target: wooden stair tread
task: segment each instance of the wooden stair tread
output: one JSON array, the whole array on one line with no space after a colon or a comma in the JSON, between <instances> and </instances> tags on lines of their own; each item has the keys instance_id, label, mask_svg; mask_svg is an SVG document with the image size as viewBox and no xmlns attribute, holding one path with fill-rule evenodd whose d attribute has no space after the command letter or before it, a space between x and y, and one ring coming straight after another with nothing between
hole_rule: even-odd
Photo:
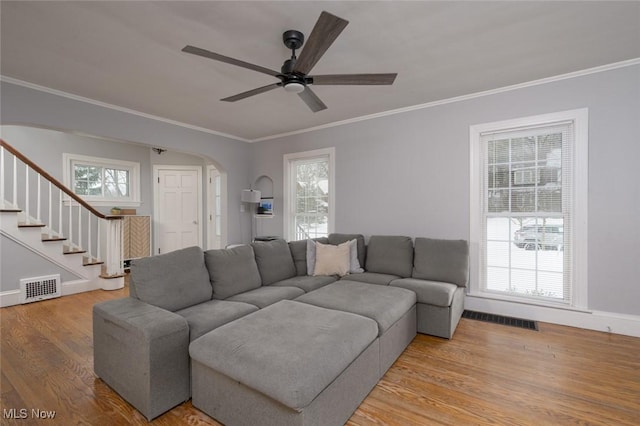
<instances>
[{"instance_id":1,"label":"wooden stair tread","mask_svg":"<svg viewBox=\"0 0 640 426\"><path fill-rule=\"evenodd\" d=\"M113 279L123 277L125 276L124 272L123 274L116 274L112 275L100 274L100 278L107 279Z\"/></svg>"},{"instance_id":2,"label":"wooden stair tread","mask_svg":"<svg viewBox=\"0 0 640 426\"><path fill-rule=\"evenodd\" d=\"M19 228L41 228L47 226L43 223L29 223L22 222L18 223L18 225Z\"/></svg>"},{"instance_id":3,"label":"wooden stair tread","mask_svg":"<svg viewBox=\"0 0 640 426\"><path fill-rule=\"evenodd\" d=\"M86 253L86 250L81 250L82 249L78 250L73 250L71 251L67 250L63 251L63 254L67 255L70 254L77 254Z\"/></svg>"},{"instance_id":4,"label":"wooden stair tread","mask_svg":"<svg viewBox=\"0 0 640 426\"><path fill-rule=\"evenodd\" d=\"M19 209L7 208L2 208L4 209L0 209L0 212L3 213L19 213L23 211Z\"/></svg>"},{"instance_id":5,"label":"wooden stair tread","mask_svg":"<svg viewBox=\"0 0 640 426\"><path fill-rule=\"evenodd\" d=\"M102 261L95 260L93 261L83 263L83 266L100 265L104 264L104 262Z\"/></svg>"},{"instance_id":6,"label":"wooden stair tread","mask_svg":"<svg viewBox=\"0 0 640 426\"><path fill-rule=\"evenodd\" d=\"M43 235L41 241L46 242L65 241L68 239L65 237L52 237Z\"/></svg>"}]
</instances>

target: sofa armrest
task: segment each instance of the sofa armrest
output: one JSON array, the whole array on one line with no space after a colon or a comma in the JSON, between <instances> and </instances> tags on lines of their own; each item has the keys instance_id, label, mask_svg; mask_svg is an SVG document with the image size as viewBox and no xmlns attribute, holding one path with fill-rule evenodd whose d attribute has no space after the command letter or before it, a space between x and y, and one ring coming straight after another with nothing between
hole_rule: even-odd
<instances>
[{"instance_id":1,"label":"sofa armrest","mask_svg":"<svg viewBox=\"0 0 640 426\"><path fill-rule=\"evenodd\" d=\"M99 377L150 420L190 398L190 361L188 352L189 338L189 328L186 320L181 316L169 311L143 302L137 299L129 297L100 303L93 306L94 370Z\"/></svg>"}]
</instances>

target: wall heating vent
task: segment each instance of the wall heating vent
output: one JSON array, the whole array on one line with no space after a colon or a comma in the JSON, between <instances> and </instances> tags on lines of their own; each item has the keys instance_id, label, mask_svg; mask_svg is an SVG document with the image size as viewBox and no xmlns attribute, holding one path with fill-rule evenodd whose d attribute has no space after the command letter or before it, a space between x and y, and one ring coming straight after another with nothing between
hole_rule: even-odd
<instances>
[{"instance_id":1,"label":"wall heating vent","mask_svg":"<svg viewBox=\"0 0 640 426\"><path fill-rule=\"evenodd\" d=\"M53 298L61 296L60 275L54 275L46 276L22 279L20 281L20 303L24 304L37 301Z\"/></svg>"}]
</instances>

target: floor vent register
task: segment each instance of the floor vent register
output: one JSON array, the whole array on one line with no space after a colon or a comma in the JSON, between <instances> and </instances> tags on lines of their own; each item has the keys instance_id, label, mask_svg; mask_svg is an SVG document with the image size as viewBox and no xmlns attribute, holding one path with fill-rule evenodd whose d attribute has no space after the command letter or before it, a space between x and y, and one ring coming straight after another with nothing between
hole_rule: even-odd
<instances>
[{"instance_id":1,"label":"floor vent register","mask_svg":"<svg viewBox=\"0 0 640 426\"><path fill-rule=\"evenodd\" d=\"M536 321L505 316L465 310L462 316L464 318L505 325L521 328L538 331L538 325Z\"/></svg>"}]
</instances>

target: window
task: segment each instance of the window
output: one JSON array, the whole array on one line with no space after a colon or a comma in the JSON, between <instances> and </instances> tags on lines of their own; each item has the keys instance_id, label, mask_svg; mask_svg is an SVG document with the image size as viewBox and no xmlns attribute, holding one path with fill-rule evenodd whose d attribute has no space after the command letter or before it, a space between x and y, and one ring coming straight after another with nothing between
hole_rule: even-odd
<instances>
[{"instance_id":1,"label":"window","mask_svg":"<svg viewBox=\"0 0 640 426\"><path fill-rule=\"evenodd\" d=\"M285 189L285 213L284 217L285 235L288 240L299 240L326 236L333 231L334 191L334 148L284 155Z\"/></svg>"},{"instance_id":2,"label":"window","mask_svg":"<svg viewBox=\"0 0 640 426\"><path fill-rule=\"evenodd\" d=\"M139 173L140 167L139 163L68 154L63 154L64 164L64 177L65 183L73 192L92 204L99 206L139 206Z\"/></svg>"},{"instance_id":3,"label":"window","mask_svg":"<svg viewBox=\"0 0 640 426\"><path fill-rule=\"evenodd\" d=\"M586 308L586 262L587 110L576 110L566 112L471 127L471 223L472 265L475 275L470 294L545 305Z\"/></svg>"}]
</instances>

